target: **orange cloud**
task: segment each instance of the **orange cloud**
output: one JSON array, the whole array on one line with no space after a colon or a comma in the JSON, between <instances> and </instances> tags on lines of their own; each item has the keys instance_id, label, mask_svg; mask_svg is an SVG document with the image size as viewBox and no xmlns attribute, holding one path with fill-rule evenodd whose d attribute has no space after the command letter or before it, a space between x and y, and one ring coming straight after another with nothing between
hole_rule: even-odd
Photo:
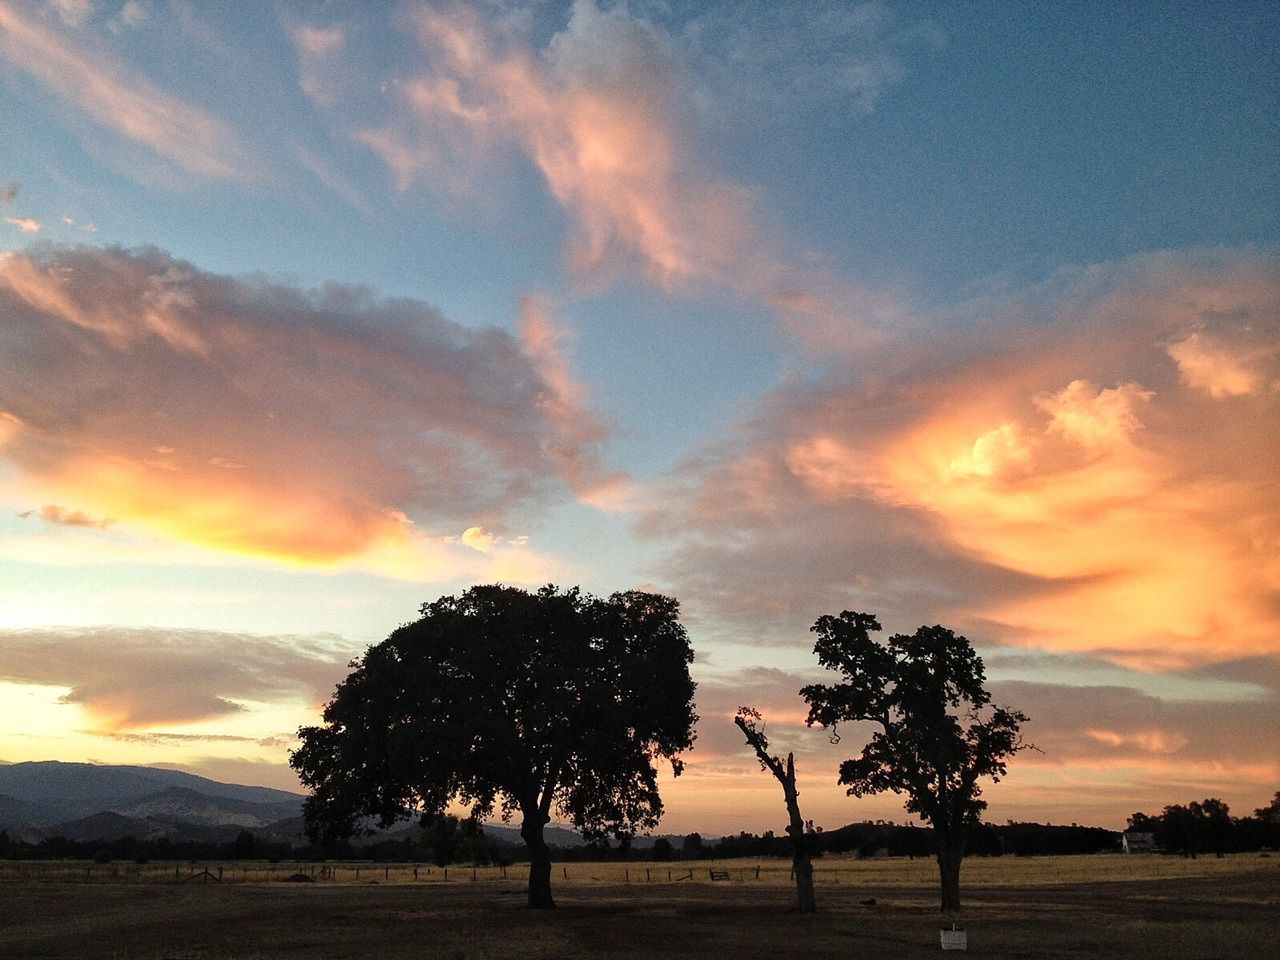
<instances>
[{"instance_id":1,"label":"orange cloud","mask_svg":"<svg viewBox=\"0 0 1280 960\"><path fill-rule=\"evenodd\" d=\"M1257 386L1275 378L1280 340L1280 269L1274 261L1237 255L1161 255L1097 269L1000 304L985 304L1001 321L977 321L911 347L875 347L845 359L815 384L777 391L744 447L688 476L687 508L673 497L650 527L682 538L673 574L733 621L754 619L753 632L788 619L797 635L820 613L847 608L869 609L911 622L942 620L1007 643L1101 654L1146 669L1162 670L1280 649L1280 560L1280 392ZM1257 379L1251 392L1212 390L1166 348L1211 331L1217 355L1248 356Z\"/></svg>"},{"instance_id":2,"label":"orange cloud","mask_svg":"<svg viewBox=\"0 0 1280 960\"><path fill-rule=\"evenodd\" d=\"M96 123L194 173L220 179L245 179L250 172L244 151L227 124L157 88L144 77L101 54L79 48L59 32L44 27L32 17L25 17L7 2L0 2L0 55Z\"/></svg>"},{"instance_id":3,"label":"orange cloud","mask_svg":"<svg viewBox=\"0 0 1280 960\"><path fill-rule=\"evenodd\" d=\"M545 558L512 543L484 558L431 531L500 524L509 510L554 494L571 447L553 400L566 385L547 378L513 338L494 330L464 330L421 303L379 301L366 291L335 286L318 293L211 275L157 252L51 248L38 255L0 255L0 310L7 317L0 360L0 457L12 467L23 498L38 495L85 516L116 518L122 530L147 530L181 542L306 565L358 564L413 580L501 569L517 579L539 579L551 569Z\"/></svg>"}]
</instances>

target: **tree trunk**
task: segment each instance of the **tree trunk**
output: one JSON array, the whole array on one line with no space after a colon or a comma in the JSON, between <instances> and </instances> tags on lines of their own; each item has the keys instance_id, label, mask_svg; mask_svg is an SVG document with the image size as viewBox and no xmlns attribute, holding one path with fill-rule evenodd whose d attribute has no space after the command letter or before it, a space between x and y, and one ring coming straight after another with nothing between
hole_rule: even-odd
<instances>
[{"instance_id":1,"label":"tree trunk","mask_svg":"<svg viewBox=\"0 0 1280 960\"><path fill-rule=\"evenodd\" d=\"M941 912L946 913L957 913L961 910L960 887L960 874L963 855L963 841L947 840L939 844L937 859L940 871L941 891Z\"/></svg>"},{"instance_id":2,"label":"tree trunk","mask_svg":"<svg viewBox=\"0 0 1280 960\"><path fill-rule=\"evenodd\" d=\"M551 859L550 850L543 837L543 830L546 820L536 812L526 816L521 825L521 835L529 852L530 864L528 887L528 907L535 909L553 909L555 905L551 892Z\"/></svg>"},{"instance_id":3,"label":"tree trunk","mask_svg":"<svg viewBox=\"0 0 1280 960\"><path fill-rule=\"evenodd\" d=\"M813 881L813 870L808 849L808 842L798 804L798 792L795 785L795 772L793 754L788 753L785 774L781 780L784 791L784 797L789 816L789 825L787 829L793 848L793 867L797 891L799 913L817 912Z\"/></svg>"},{"instance_id":4,"label":"tree trunk","mask_svg":"<svg viewBox=\"0 0 1280 960\"><path fill-rule=\"evenodd\" d=\"M797 891L799 913L816 913L816 903L813 880L813 869L812 864L807 854L796 853L793 858L793 867Z\"/></svg>"}]
</instances>

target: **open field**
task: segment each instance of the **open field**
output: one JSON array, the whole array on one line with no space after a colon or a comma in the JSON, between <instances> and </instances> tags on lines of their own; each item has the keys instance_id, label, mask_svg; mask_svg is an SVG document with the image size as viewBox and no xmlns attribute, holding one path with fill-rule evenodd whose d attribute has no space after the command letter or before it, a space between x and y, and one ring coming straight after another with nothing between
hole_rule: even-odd
<instances>
[{"instance_id":1,"label":"open field","mask_svg":"<svg viewBox=\"0 0 1280 960\"><path fill-rule=\"evenodd\" d=\"M525 910L519 867L508 868L508 881L490 869L451 868L447 884L438 869L414 882L389 865L361 865L361 880L354 880L354 865L337 864L337 878L308 883L280 883L263 863L245 875L224 865L224 883L174 882L174 864L147 865L136 877L110 876L110 865L0 863L0 957L140 960L293 960L321 958L564 958L865 957L884 960L938 955L936 871L931 861L825 859L820 867L819 916L794 914L786 862L760 861L761 879L755 880L756 861L715 861L733 880L710 882L707 864L572 864L556 869L557 912ZM973 956L1076 958L1098 956L1192 960L1280 956L1280 859L1249 856L1193 860L1107 856L966 861L965 920ZM666 882L666 870L679 877L692 868L694 879Z\"/></svg>"}]
</instances>

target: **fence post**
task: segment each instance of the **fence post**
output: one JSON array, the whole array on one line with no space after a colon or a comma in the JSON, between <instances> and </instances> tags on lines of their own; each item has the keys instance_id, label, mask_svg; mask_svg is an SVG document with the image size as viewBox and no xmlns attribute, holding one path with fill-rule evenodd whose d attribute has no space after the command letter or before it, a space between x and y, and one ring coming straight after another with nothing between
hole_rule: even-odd
<instances>
[{"instance_id":1,"label":"fence post","mask_svg":"<svg viewBox=\"0 0 1280 960\"><path fill-rule=\"evenodd\" d=\"M645 870L646 882L650 882L650 870L651 869L647 868Z\"/></svg>"},{"instance_id":2,"label":"fence post","mask_svg":"<svg viewBox=\"0 0 1280 960\"><path fill-rule=\"evenodd\" d=\"M389 866L384 866L384 881L389 879Z\"/></svg>"},{"instance_id":3,"label":"fence post","mask_svg":"<svg viewBox=\"0 0 1280 960\"><path fill-rule=\"evenodd\" d=\"M758 880L760 879L760 867L758 863L755 869L755 879Z\"/></svg>"},{"instance_id":4,"label":"fence post","mask_svg":"<svg viewBox=\"0 0 1280 960\"><path fill-rule=\"evenodd\" d=\"M563 879L568 880L567 869L567 867L562 867L563 877Z\"/></svg>"}]
</instances>

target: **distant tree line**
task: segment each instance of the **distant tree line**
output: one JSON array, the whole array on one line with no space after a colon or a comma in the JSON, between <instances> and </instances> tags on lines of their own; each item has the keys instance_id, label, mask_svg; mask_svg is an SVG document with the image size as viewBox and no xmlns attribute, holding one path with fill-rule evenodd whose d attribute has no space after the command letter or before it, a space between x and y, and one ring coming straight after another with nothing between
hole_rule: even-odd
<instances>
[{"instance_id":1,"label":"distant tree line","mask_svg":"<svg viewBox=\"0 0 1280 960\"><path fill-rule=\"evenodd\" d=\"M676 845L663 836L650 847L614 847L588 846L557 850L557 857L567 860L610 860L681 861L744 858L791 858L794 852L788 835L767 830L760 835L744 832L709 842L694 833ZM974 856L1027 856L1080 854L1119 851L1121 835L1116 831L1090 827L1011 822L1006 825L983 824L971 831L966 852ZM817 828L806 833L811 856L819 858L826 854L852 854L863 859L878 856L933 858L936 854L936 838L930 827L896 824L889 821L866 821L827 831ZM690 837L698 837L697 842L689 843Z\"/></svg>"},{"instance_id":2,"label":"distant tree line","mask_svg":"<svg viewBox=\"0 0 1280 960\"><path fill-rule=\"evenodd\" d=\"M1219 857L1231 852L1247 852L1280 849L1280 790L1267 806L1256 809L1252 817L1233 817L1227 804L1216 798L1166 806L1159 814L1133 813L1128 820L1128 830L1135 832L1154 834L1155 844L1164 852L1194 858L1201 854L1211 853Z\"/></svg>"},{"instance_id":3,"label":"distant tree line","mask_svg":"<svg viewBox=\"0 0 1280 960\"><path fill-rule=\"evenodd\" d=\"M256 838L248 831L243 831L232 841L221 842L202 840L173 841L166 838L142 839L130 836L114 839L87 839L79 840L56 836L33 842L9 837L6 831L0 831L0 859L19 860L90 860L100 862L124 861L140 863L151 861L266 859L300 859L302 851L295 851L290 843Z\"/></svg>"}]
</instances>

